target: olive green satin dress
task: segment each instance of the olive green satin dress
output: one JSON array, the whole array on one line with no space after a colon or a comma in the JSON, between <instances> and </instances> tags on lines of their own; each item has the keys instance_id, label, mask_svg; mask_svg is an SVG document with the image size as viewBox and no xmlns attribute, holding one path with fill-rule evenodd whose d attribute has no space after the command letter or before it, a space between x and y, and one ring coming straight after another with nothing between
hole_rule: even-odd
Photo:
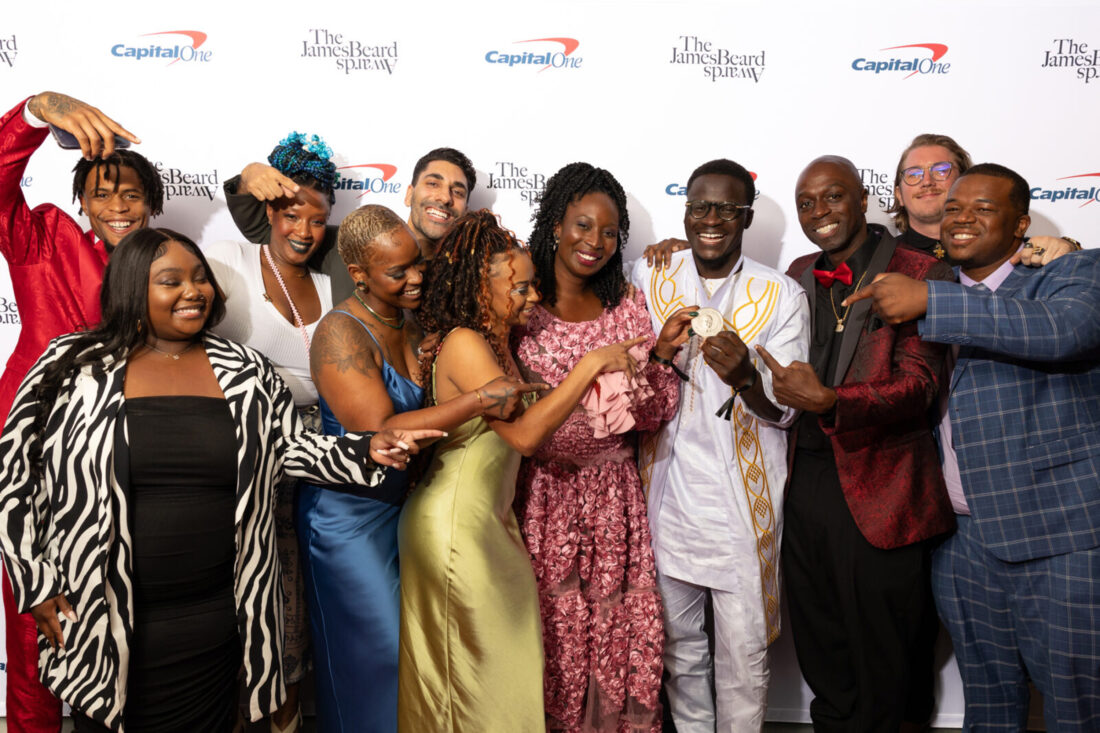
<instances>
[{"instance_id":1,"label":"olive green satin dress","mask_svg":"<svg viewBox=\"0 0 1100 733\"><path fill-rule=\"evenodd\" d=\"M536 580L512 508L520 456L481 419L466 422L438 444L430 470L405 505L399 527L401 591L398 728L402 733L427 733L431 731L484 731L519 732L546 730L543 709L543 656Z\"/></svg>"}]
</instances>

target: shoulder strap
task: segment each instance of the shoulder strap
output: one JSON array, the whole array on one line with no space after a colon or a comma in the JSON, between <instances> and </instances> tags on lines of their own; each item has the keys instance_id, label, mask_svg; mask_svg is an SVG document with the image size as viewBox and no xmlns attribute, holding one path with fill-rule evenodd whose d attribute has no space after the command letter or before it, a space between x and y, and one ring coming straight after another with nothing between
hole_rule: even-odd
<instances>
[{"instance_id":1,"label":"shoulder strap","mask_svg":"<svg viewBox=\"0 0 1100 733\"><path fill-rule=\"evenodd\" d=\"M363 321L348 311L337 308L332 311L334 313L341 313L351 318L360 324L363 329L370 337L374 342L377 349L382 353L381 347L377 339Z\"/></svg>"}]
</instances>

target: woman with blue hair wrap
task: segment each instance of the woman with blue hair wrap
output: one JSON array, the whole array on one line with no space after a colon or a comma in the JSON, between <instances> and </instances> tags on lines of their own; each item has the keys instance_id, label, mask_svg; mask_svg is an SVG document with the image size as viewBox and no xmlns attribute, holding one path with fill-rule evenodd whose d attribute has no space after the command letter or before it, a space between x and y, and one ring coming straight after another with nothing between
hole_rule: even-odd
<instances>
[{"instance_id":1,"label":"woman with blue hair wrap","mask_svg":"<svg viewBox=\"0 0 1100 733\"><path fill-rule=\"evenodd\" d=\"M203 249L227 298L227 315L215 333L250 346L269 358L290 388L305 425L320 433L317 390L312 381L309 364L309 344L318 321L332 306L329 277L310 265L324 238L338 176L330 147L318 136L294 132L276 146L268 157L269 163L300 186L297 192L267 203L266 209L272 232L263 246L223 240ZM285 609L283 664L288 694L287 701L272 717L272 732L301 731L297 689L308 668L310 637L303 579L294 522L294 497L297 482L291 479L279 484L276 502L276 527Z\"/></svg>"}]
</instances>

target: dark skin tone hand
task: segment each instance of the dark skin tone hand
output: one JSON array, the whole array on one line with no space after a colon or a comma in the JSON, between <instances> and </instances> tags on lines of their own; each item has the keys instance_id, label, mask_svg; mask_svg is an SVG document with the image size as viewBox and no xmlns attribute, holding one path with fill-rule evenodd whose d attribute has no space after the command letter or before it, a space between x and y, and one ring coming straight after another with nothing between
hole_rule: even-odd
<instances>
[{"instance_id":1,"label":"dark skin tone hand","mask_svg":"<svg viewBox=\"0 0 1100 733\"><path fill-rule=\"evenodd\" d=\"M735 388L741 387L752 379L755 368L750 359L750 351L734 331L723 331L703 341L701 348L701 353L706 364L727 384ZM768 398L764 390L762 382L758 375L752 387L740 394L741 398L756 414L770 421L778 421L783 413Z\"/></svg>"},{"instance_id":2,"label":"dark skin tone hand","mask_svg":"<svg viewBox=\"0 0 1100 733\"><path fill-rule=\"evenodd\" d=\"M656 244L650 245L645 248L643 255L648 265L663 269L667 268L671 263L671 255L676 252L688 249L690 245L686 240L674 238L668 238Z\"/></svg>"},{"instance_id":3,"label":"dark skin tone hand","mask_svg":"<svg viewBox=\"0 0 1100 733\"><path fill-rule=\"evenodd\" d=\"M28 109L35 117L73 134L79 143L83 157L89 160L99 157L105 158L113 154L115 143L114 136L118 135L129 140L133 143L141 143L140 139L98 109L68 95L47 91L37 95L28 101Z\"/></svg>"},{"instance_id":4,"label":"dark skin tone hand","mask_svg":"<svg viewBox=\"0 0 1100 733\"><path fill-rule=\"evenodd\" d=\"M772 384L776 399L780 404L816 414L826 413L836 404L837 396L834 390L823 385L818 378L811 365L805 362L795 361L785 367L779 364L763 346L757 345L756 350L772 373Z\"/></svg>"},{"instance_id":5,"label":"dark skin tone hand","mask_svg":"<svg viewBox=\"0 0 1100 733\"><path fill-rule=\"evenodd\" d=\"M55 650L65 648L64 640L59 621L58 614L64 614L71 622L77 622L77 617L64 595L60 594L31 608L31 613L39 630Z\"/></svg>"},{"instance_id":6,"label":"dark skin tone hand","mask_svg":"<svg viewBox=\"0 0 1100 733\"><path fill-rule=\"evenodd\" d=\"M927 311L928 287L926 282L914 279L899 273L884 273L878 275L871 284L848 296L841 304L846 307L855 302L869 298L873 300L872 311L889 324L894 325L914 320L924 315Z\"/></svg>"}]
</instances>

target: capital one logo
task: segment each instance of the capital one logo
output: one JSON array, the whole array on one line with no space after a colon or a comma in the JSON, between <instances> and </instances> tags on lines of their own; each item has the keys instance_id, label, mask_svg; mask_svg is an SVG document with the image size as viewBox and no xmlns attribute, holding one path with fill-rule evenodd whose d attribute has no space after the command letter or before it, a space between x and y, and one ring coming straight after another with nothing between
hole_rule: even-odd
<instances>
[{"instance_id":1,"label":"capital one logo","mask_svg":"<svg viewBox=\"0 0 1100 733\"><path fill-rule=\"evenodd\" d=\"M852 61L851 68L857 71L868 71L876 73L910 72L902 78L907 79L917 74L926 75L940 75L949 73L950 64L940 60L948 53L947 45L934 43L921 43L882 48L880 52L920 49L915 55L903 54L893 54L886 58L872 59L861 57Z\"/></svg>"},{"instance_id":2,"label":"capital one logo","mask_svg":"<svg viewBox=\"0 0 1100 733\"><path fill-rule=\"evenodd\" d=\"M485 55L485 61L492 64L505 65L509 67L520 66L539 66L539 73L549 68L560 69L575 69L580 68L583 58L573 55L579 46L579 41L571 38L556 37L517 41L512 44L541 44L530 49L508 51L500 50L490 50Z\"/></svg>"},{"instance_id":3,"label":"capital one logo","mask_svg":"<svg viewBox=\"0 0 1100 733\"><path fill-rule=\"evenodd\" d=\"M185 63L210 62L213 52L207 49L201 50L208 37L205 32L189 30L143 33L140 38L167 36L171 38L159 39L143 44L130 45L123 43L117 43L111 47L111 55L136 61L157 60L167 60L168 67L181 61Z\"/></svg>"},{"instance_id":4,"label":"capital one logo","mask_svg":"<svg viewBox=\"0 0 1100 733\"><path fill-rule=\"evenodd\" d=\"M667 185L664 190L667 196L687 196L687 185L673 182ZM757 173L749 170L749 173L755 183L758 177ZM755 198L759 198L761 191L757 188L756 191Z\"/></svg>"},{"instance_id":5,"label":"capital one logo","mask_svg":"<svg viewBox=\"0 0 1100 733\"><path fill-rule=\"evenodd\" d=\"M401 183L391 181L398 169L395 165L379 163L340 166L337 170L345 170L374 169L379 175L369 176L363 179L342 174L339 181L333 186L337 190L351 190L360 192L357 198L361 198L370 193L385 193L398 194L401 189ZM369 174L373 171L360 171Z\"/></svg>"},{"instance_id":6,"label":"capital one logo","mask_svg":"<svg viewBox=\"0 0 1100 733\"><path fill-rule=\"evenodd\" d=\"M1082 188L1072 184L1067 184L1064 188L1052 189L1041 187L1031 187L1029 197L1033 200L1044 200L1053 203L1060 201L1081 201L1080 208L1100 200L1100 180L1092 181L1081 181ZM1100 179L1100 172L1061 177L1055 180L1094 179Z\"/></svg>"}]
</instances>

